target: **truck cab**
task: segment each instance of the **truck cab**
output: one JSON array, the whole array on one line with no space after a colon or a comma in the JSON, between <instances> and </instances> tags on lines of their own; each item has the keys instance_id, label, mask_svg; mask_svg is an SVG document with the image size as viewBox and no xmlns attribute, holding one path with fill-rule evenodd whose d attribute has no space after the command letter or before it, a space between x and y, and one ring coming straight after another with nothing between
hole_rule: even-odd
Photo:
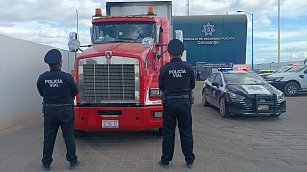
<instances>
[{"instance_id":1,"label":"truck cab","mask_svg":"<svg viewBox=\"0 0 307 172\"><path fill-rule=\"evenodd\" d=\"M92 19L91 37L92 45L76 58L76 73L75 78L79 87L79 91L76 100L74 109L75 113L75 130L142 130L159 128L161 133L163 108L158 83L159 69L171 59L166 51L170 36L170 28L168 19L153 15L153 9L148 8L148 15L118 16L101 16L101 10L96 9L96 13ZM76 39L69 45L78 45ZM75 52L78 47L72 46L70 49Z\"/></svg>"}]
</instances>

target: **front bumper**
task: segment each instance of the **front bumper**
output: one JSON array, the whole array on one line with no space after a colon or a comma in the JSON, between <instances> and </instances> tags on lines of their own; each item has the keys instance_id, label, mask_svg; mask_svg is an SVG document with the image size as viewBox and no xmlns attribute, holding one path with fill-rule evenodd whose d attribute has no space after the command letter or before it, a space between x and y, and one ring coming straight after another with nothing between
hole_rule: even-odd
<instances>
[{"instance_id":1,"label":"front bumper","mask_svg":"<svg viewBox=\"0 0 307 172\"><path fill-rule=\"evenodd\" d=\"M268 83L270 84L276 88L281 91L283 91L285 86L287 82L285 81L272 81Z\"/></svg>"},{"instance_id":2,"label":"front bumper","mask_svg":"<svg viewBox=\"0 0 307 172\"><path fill-rule=\"evenodd\" d=\"M252 98L238 102L228 102L229 111L230 113L239 114L278 114L286 112L286 101L281 102L277 102L276 99L270 99L262 97L256 96L253 98ZM269 108L267 109L261 109L258 107L262 107L265 106Z\"/></svg>"},{"instance_id":3,"label":"front bumper","mask_svg":"<svg viewBox=\"0 0 307 172\"><path fill-rule=\"evenodd\" d=\"M132 130L136 131L139 130L144 130L156 128L162 128L163 124L162 118L154 118L153 116L154 112L163 112L163 105L157 106L135 107L74 107L75 117L75 129L82 130L119 130L123 131ZM103 121L118 121L118 128L104 128L102 125ZM102 112L121 112L121 115L103 115Z\"/></svg>"}]
</instances>

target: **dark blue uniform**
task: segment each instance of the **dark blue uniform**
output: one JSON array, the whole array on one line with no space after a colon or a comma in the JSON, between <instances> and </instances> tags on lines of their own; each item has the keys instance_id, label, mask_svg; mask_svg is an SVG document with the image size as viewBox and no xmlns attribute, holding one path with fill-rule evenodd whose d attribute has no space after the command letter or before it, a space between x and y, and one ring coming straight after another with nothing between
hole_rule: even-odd
<instances>
[{"instance_id":1,"label":"dark blue uniform","mask_svg":"<svg viewBox=\"0 0 307 172\"><path fill-rule=\"evenodd\" d=\"M77 86L72 75L61 71L60 67L50 68L50 71L46 72L39 76L37 83L37 88L40 94L43 98L44 127L44 134L43 157L42 162L44 166L50 168L49 166L53 160L52 158L53 150L59 126L61 127L67 151L66 156L67 161L71 164L77 164L76 148L74 134L74 123L73 100L77 93Z\"/></svg>"},{"instance_id":2,"label":"dark blue uniform","mask_svg":"<svg viewBox=\"0 0 307 172\"><path fill-rule=\"evenodd\" d=\"M178 126L180 133L180 137L182 150L187 164L193 164L195 157L193 153L192 119L191 108L193 99L191 91L195 88L195 79L194 72L192 66L182 61L181 58L172 58L170 62L165 65L160 69L159 82L159 88L163 93L162 99L164 111L163 118L163 135L162 152L163 154L161 158L161 163L168 165L170 160L172 160L174 151L175 133L176 126L178 120Z\"/></svg>"}]
</instances>

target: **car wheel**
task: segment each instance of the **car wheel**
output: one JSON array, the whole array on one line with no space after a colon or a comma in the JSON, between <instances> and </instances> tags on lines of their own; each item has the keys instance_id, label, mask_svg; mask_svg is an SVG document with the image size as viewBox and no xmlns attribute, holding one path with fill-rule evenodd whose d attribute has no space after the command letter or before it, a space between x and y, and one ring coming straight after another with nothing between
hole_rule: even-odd
<instances>
[{"instance_id":1,"label":"car wheel","mask_svg":"<svg viewBox=\"0 0 307 172\"><path fill-rule=\"evenodd\" d=\"M220 116L224 118L225 118L229 117L230 113L229 114L229 109L226 103L224 98L221 98L219 104L219 108Z\"/></svg>"},{"instance_id":2,"label":"car wheel","mask_svg":"<svg viewBox=\"0 0 307 172\"><path fill-rule=\"evenodd\" d=\"M209 104L206 99L205 93L203 91L202 96L202 102L203 106L209 106Z\"/></svg>"},{"instance_id":3,"label":"car wheel","mask_svg":"<svg viewBox=\"0 0 307 172\"><path fill-rule=\"evenodd\" d=\"M277 114L272 114L269 116L274 117L278 117L282 114L280 113L275 113Z\"/></svg>"},{"instance_id":4,"label":"car wheel","mask_svg":"<svg viewBox=\"0 0 307 172\"><path fill-rule=\"evenodd\" d=\"M286 96L296 96L298 94L299 90L300 89L298 84L294 82L290 82L286 84L284 88L284 92Z\"/></svg>"}]
</instances>

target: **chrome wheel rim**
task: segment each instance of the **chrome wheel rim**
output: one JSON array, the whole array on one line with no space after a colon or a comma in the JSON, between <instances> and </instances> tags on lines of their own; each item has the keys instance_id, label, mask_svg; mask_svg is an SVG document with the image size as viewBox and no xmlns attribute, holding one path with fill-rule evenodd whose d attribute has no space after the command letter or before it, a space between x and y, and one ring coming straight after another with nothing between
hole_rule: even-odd
<instances>
[{"instance_id":1,"label":"chrome wheel rim","mask_svg":"<svg viewBox=\"0 0 307 172\"><path fill-rule=\"evenodd\" d=\"M292 85L291 84L288 88L288 93L293 94L294 94L298 91L297 90L296 86Z\"/></svg>"}]
</instances>

